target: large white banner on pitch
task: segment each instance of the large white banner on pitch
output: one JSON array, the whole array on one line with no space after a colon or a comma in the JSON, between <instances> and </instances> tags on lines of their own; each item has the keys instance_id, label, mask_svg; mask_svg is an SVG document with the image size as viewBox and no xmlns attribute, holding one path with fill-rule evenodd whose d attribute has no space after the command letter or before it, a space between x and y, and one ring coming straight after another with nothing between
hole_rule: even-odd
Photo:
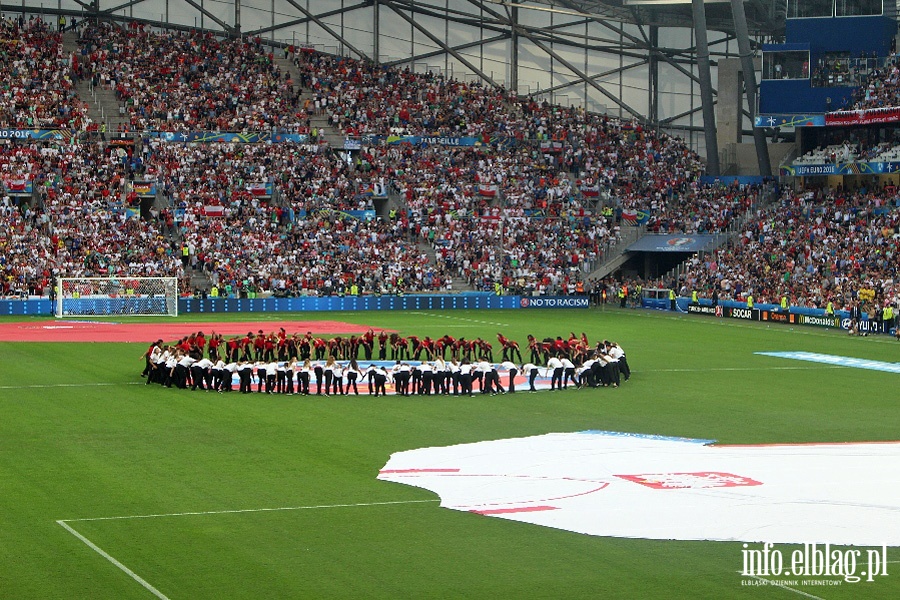
<instances>
[{"instance_id":1,"label":"large white banner on pitch","mask_svg":"<svg viewBox=\"0 0 900 600\"><path fill-rule=\"evenodd\" d=\"M443 507L593 535L635 538L790 543L822 543L870 546L900 546L900 442L743 446L715 446L712 441L604 432L554 433L554 434L407 451L394 454L378 476L382 480L421 487L439 494Z\"/></svg>"}]
</instances>

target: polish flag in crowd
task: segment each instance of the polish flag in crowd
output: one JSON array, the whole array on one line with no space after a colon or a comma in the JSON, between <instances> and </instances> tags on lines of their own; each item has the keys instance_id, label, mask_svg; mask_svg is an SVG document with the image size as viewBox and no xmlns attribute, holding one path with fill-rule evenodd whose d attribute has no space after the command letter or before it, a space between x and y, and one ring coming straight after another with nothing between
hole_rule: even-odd
<instances>
[{"instance_id":1,"label":"polish flag in crowd","mask_svg":"<svg viewBox=\"0 0 900 600\"><path fill-rule=\"evenodd\" d=\"M645 224L649 219L649 214L644 211L640 211L632 209L626 209L622 211L622 221L630 225L635 226Z\"/></svg>"},{"instance_id":2,"label":"polish flag in crowd","mask_svg":"<svg viewBox=\"0 0 900 600\"><path fill-rule=\"evenodd\" d=\"M251 183L248 183L246 187L247 191L250 192L254 196L263 196L267 195L266 184L263 182L255 182Z\"/></svg>"},{"instance_id":3,"label":"polish flag in crowd","mask_svg":"<svg viewBox=\"0 0 900 600\"><path fill-rule=\"evenodd\" d=\"M28 181L24 178L16 178L14 179L8 179L3 182L8 192L24 192L26 189Z\"/></svg>"},{"instance_id":4,"label":"polish flag in crowd","mask_svg":"<svg viewBox=\"0 0 900 600\"><path fill-rule=\"evenodd\" d=\"M498 190L498 186L495 184L491 185L480 185L478 191L481 196L492 197L496 197Z\"/></svg>"}]
</instances>

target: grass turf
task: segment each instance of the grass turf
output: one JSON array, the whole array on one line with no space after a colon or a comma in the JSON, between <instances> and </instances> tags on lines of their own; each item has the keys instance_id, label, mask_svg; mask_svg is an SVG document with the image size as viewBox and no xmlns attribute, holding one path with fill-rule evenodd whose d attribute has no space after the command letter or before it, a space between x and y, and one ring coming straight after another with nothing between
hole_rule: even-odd
<instances>
[{"instance_id":1,"label":"grass turf","mask_svg":"<svg viewBox=\"0 0 900 600\"><path fill-rule=\"evenodd\" d=\"M897 440L897 375L756 356L755 351L804 350L895 362L900 344L887 338L851 338L838 332L639 311L531 311L299 314L297 319L334 319L395 329L407 334L494 339L498 330L524 344L526 333L541 337L586 332L591 340L611 338L625 347L635 376L623 388L468 398L317 398L223 395L138 385L143 344L0 343L0 596L11 598L147 598L153 595L58 525L55 520L152 514L407 501L425 502L299 510L71 522L73 527L170 598L583 598L598 596L641 598L786 598L796 594L779 588L742 586L740 543L673 542L593 537L438 508L431 492L374 479L393 451L555 432L601 429L716 439L723 443ZM900 597L900 582L891 563L888 577L873 582L803 590L825 599ZM285 315L184 315L183 321L258 320L283 320ZM889 549L889 560L898 560L896 549Z\"/></svg>"}]
</instances>

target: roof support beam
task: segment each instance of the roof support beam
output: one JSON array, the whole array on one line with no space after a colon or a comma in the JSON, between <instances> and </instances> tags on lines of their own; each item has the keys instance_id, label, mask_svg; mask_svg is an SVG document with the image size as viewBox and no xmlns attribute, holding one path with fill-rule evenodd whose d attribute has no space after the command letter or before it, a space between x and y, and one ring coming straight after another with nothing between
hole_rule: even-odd
<instances>
[{"instance_id":1,"label":"roof support beam","mask_svg":"<svg viewBox=\"0 0 900 600\"><path fill-rule=\"evenodd\" d=\"M236 28L226 23L217 16L198 4L192 0L183 0L217 24L222 27L224 31L233 35L240 35L239 28Z\"/></svg>"},{"instance_id":2,"label":"roof support beam","mask_svg":"<svg viewBox=\"0 0 900 600\"><path fill-rule=\"evenodd\" d=\"M609 92L580 69L549 47L526 31L522 30L521 34L528 39L539 48L552 57L578 77L582 81L586 83L595 89L614 103L633 116L638 119L643 121L647 119L615 95Z\"/></svg>"},{"instance_id":3,"label":"roof support beam","mask_svg":"<svg viewBox=\"0 0 900 600\"><path fill-rule=\"evenodd\" d=\"M597 80L634 68L648 64L649 59L646 59L627 65L608 70L601 73L590 76L590 79ZM581 81L572 81L547 88L540 89L541 92L555 92L583 82Z\"/></svg>"},{"instance_id":4,"label":"roof support beam","mask_svg":"<svg viewBox=\"0 0 900 600\"><path fill-rule=\"evenodd\" d=\"M393 11L417 30L422 33L438 46L458 60L485 81L496 87L500 87L492 78L454 49L449 46L408 15L402 10L398 8L392 0L383 0L382 3Z\"/></svg>"},{"instance_id":5,"label":"roof support beam","mask_svg":"<svg viewBox=\"0 0 900 600\"><path fill-rule=\"evenodd\" d=\"M359 57L363 59L371 58L364 52L358 49L343 36L338 33L321 20L319 16L313 14L294 0L285 0L292 6L301 12L309 19L315 23L342 44Z\"/></svg>"},{"instance_id":6,"label":"roof support beam","mask_svg":"<svg viewBox=\"0 0 900 600\"><path fill-rule=\"evenodd\" d=\"M247 32L246 35L250 36L254 36L280 30L286 28L304 24L313 20L309 17L303 17L283 22L273 26L264 27ZM328 11L316 15L319 19L323 19L343 13L359 9L365 8L372 5L372 1L365 1L358 4Z\"/></svg>"},{"instance_id":7,"label":"roof support beam","mask_svg":"<svg viewBox=\"0 0 900 600\"><path fill-rule=\"evenodd\" d=\"M697 45L697 59L700 84L701 101L704 131L707 153L707 171L709 175L716 176L720 175L720 170L711 78L705 8L703 0L692 0L692 7Z\"/></svg>"},{"instance_id":8,"label":"roof support beam","mask_svg":"<svg viewBox=\"0 0 900 600\"><path fill-rule=\"evenodd\" d=\"M413 57L381 63L387 67L391 67L403 64L412 63L442 55L448 53L442 49L412 56ZM509 39L511 36L507 34L505 35L500 35L482 40L453 46L451 48L456 51L462 51L485 44L492 43Z\"/></svg>"}]
</instances>

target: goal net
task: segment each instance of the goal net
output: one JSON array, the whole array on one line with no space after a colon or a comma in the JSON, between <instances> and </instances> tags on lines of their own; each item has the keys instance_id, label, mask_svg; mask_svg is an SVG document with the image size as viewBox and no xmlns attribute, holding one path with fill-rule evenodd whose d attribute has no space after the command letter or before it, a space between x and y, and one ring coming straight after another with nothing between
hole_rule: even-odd
<instances>
[{"instance_id":1,"label":"goal net","mask_svg":"<svg viewBox=\"0 0 900 600\"><path fill-rule=\"evenodd\" d=\"M59 278L56 292L55 317L84 316L143 315L158 315L177 316L178 308L177 277L118 277L98 278Z\"/></svg>"}]
</instances>

